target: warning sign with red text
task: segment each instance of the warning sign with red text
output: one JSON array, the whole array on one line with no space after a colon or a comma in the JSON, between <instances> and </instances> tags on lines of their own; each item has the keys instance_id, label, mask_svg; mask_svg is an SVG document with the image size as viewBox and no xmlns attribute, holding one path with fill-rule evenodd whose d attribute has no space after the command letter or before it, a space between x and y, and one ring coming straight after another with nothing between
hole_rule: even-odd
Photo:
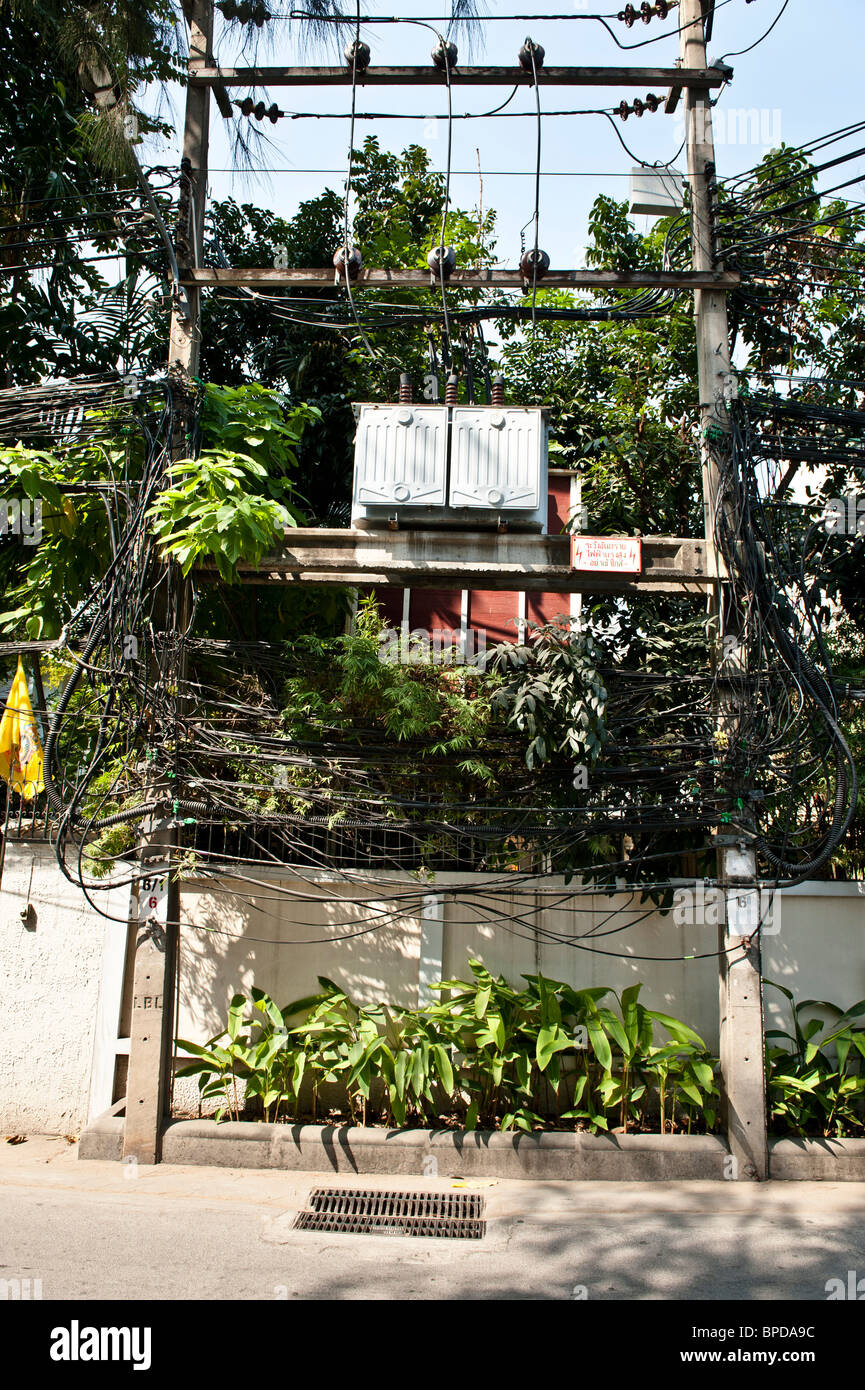
<instances>
[{"instance_id":1,"label":"warning sign with red text","mask_svg":"<svg viewBox=\"0 0 865 1390\"><path fill-rule=\"evenodd\" d=\"M571 568L576 570L609 573L640 573L642 568L641 543L640 538L616 537L593 537L582 535L571 535Z\"/></svg>"}]
</instances>

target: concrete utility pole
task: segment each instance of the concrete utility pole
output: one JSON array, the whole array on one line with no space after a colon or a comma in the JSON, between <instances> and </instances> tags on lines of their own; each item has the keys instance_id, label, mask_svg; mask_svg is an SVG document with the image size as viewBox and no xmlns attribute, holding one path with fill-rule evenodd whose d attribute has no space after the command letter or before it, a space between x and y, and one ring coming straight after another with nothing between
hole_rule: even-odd
<instances>
[{"instance_id":1,"label":"concrete utility pole","mask_svg":"<svg viewBox=\"0 0 865 1390\"><path fill-rule=\"evenodd\" d=\"M203 245L203 229L206 201L209 140L210 87L189 85L187 89L182 168L186 182L181 191L181 207L184 217L187 206L189 217L187 247L178 246L178 260L182 271L201 268ZM178 366L191 377L197 373L200 350L200 289L189 286L185 290L185 299L175 304L171 320L169 351L169 367ZM210 0L185 0L184 8L189 28L189 55L188 70L191 75L212 60L213 6Z\"/></svg>"},{"instance_id":2,"label":"concrete utility pole","mask_svg":"<svg viewBox=\"0 0 865 1390\"><path fill-rule=\"evenodd\" d=\"M142 877L133 894L131 931L134 935L133 983L123 1158L150 1165L159 1161L162 1125L173 1057L174 1007L179 927L179 885L172 880L172 850L177 846L177 830L151 821L146 824L140 853ZM206 197L210 88L189 88L187 94L183 157L184 183L181 192L182 224L178 230L178 261L188 269L201 265ZM187 380L197 372L200 347L200 289L187 287L172 308L168 366ZM190 70L211 60L213 13L212 0L190 0L184 6L190 33ZM186 585L170 572L166 576L160 616L167 631L172 622L176 630L184 625ZM173 456L184 451L185 433L179 421L172 444ZM165 796L168 783L150 792ZM157 663L166 655L157 653Z\"/></svg>"},{"instance_id":3,"label":"concrete utility pole","mask_svg":"<svg viewBox=\"0 0 865 1390\"><path fill-rule=\"evenodd\" d=\"M723 885L726 909L720 929L720 1051L724 1109L733 1164L732 1178L760 1180L768 1176L765 1095L763 1021L759 932L750 943L747 938L760 920L755 851L744 843L719 849L719 878ZM724 489L729 430L725 401L732 384L725 292L701 288L695 291L695 317L698 357L705 534L709 547L716 548L718 517L732 505ZM684 91L688 166L692 205L693 270L717 269L713 263L711 190L715 159L709 92L691 87ZM702 0L679 0L679 15L682 68L706 68L706 53ZM713 605L713 616L731 626L719 671L729 677L745 669L747 654L736 608L724 586ZM732 738L736 736L736 710L730 706L720 712ZM713 448L713 435L721 447Z\"/></svg>"}]
</instances>

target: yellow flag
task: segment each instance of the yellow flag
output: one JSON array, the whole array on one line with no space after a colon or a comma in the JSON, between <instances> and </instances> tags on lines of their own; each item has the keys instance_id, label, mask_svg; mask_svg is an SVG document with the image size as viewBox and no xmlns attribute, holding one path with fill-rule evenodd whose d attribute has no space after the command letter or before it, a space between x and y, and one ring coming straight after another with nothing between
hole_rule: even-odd
<instances>
[{"instance_id":1,"label":"yellow flag","mask_svg":"<svg viewBox=\"0 0 865 1390\"><path fill-rule=\"evenodd\" d=\"M23 664L19 656L17 670L0 723L0 775L26 800L33 800L37 793L44 791L43 772L43 752L29 695Z\"/></svg>"}]
</instances>

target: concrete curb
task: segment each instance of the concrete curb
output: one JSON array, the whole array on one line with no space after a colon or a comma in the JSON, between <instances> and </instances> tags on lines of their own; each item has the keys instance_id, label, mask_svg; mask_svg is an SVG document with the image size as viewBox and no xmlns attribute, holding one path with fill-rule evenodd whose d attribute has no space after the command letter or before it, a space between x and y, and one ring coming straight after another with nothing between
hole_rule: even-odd
<instances>
[{"instance_id":1,"label":"concrete curb","mask_svg":"<svg viewBox=\"0 0 865 1390\"><path fill-rule=\"evenodd\" d=\"M515 1133L368 1129L348 1126L334 1127L192 1120L168 1122L163 1131L162 1160L171 1164L356 1174L459 1175L482 1177L615 1181L722 1180L728 1149L725 1141L717 1136L655 1135L598 1135L565 1133L519 1134ZM80 1159L121 1159L124 1120L104 1115L83 1132L79 1146Z\"/></svg>"},{"instance_id":2,"label":"concrete curb","mask_svg":"<svg viewBox=\"0 0 865 1390\"><path fill-rule=\"evenodd\" d=\"M125 1121L123 1117L117 1117L108 1112L90 1123L82 1132L79 1139L78 1154L79 1159L121 1161L122 1155Z\"/></svg>"},{"instance_id":3,"label":"concrete curb","mask_svg":"<svg viewBox=\"0 0 865 1390\"><path fill-rule=\"evenodd\" d=\"M865 1139L780 1138L769 1140L770 1175L772 1179L784 1181L865 1181Z\"/></svg>"},{"instance_id":4,"label":"concrete curb","mask_svg":"<svg viewBox=\"0 0 865 1390\"><path fill-rule=\"evenodd\" d=\"M170 1121L164 1126L162 1160L171 1164L318 1172L423 1175L458 1173L465 1176L562 1180L643 1181L724 1179L728 1147L723 1137L675 1135L503 1134L496 1131L428 1131L232 1122L217 1125L213 1120ZM865 1139L774 1138L769 1140L770 1178L777 1181L865 1181ZM85 1129L79 1143L80 1159L121 1161L124 1120L106 1113Z\"/></svg>"},{"instance_id":5,"label":"concrete curb","mask_svg":"<svg viewBox=\"0 0 865 1390\"><path fill-rule=\"evenodd\" d=\"M262 1166L290 1171L311 1171L350 1174L461 1175L475 1177L574 1179L622 1181L722 1178L727 1145L714 1136L656 1136L634 1135L601 1136L549 1133L530 1135L482 1131L470 1132L403 1130L390 1131L354 1127L284 1126L236 1123L208 1128L204 1121L170 1123L163 1137L163 1157L167 1162Z\"/></svg>"}]
</instances>

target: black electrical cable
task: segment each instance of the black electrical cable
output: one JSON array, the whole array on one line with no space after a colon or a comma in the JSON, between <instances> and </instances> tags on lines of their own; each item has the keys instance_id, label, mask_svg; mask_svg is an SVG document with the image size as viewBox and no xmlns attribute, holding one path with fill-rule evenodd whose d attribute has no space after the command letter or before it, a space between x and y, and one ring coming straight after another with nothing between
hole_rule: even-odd
<instances>
[{"instance_id":1,"label":"black electrical cable","mask_svg":"<svg viewBox=\"0 0 865 1390\"><path fill-rule=\"evenodd\" d=\"M716 61L716 65L725 61L730 57L741 56L752 51L764 41L774 29L780 20L789 5L789 0L783 0L782 6L775 19L763 35L748 47L742 50L723 54L721 58ZM716 4L716 8L720 8Z\"/></svg>"},{"instance_id":2,"label":"black electrical cable","mask_svg":"<svg viewBox=\"0 0 865 1390\"><path fill-rule=\"evenodd\" d=\"M349 241L349 204L351 189L356 105L358 48L360 40L360 0L357 0L357 17L355 42L351 49L352 57L351 118L349 144L348 165L344 206L344 241L343 248L345 285L352 313L367 354L374 363L379 363L379 354L372 346L360 320L351 287L351 271Z\"/></svg>"},{"instance_id":3,"label":"black electrical cable","mask_svg":"<svg viewBox=\"0 0 865 1390\"><path fill-rule=\"evenodd\" d=\"M529 40L527 44L531 60L532 72L536 103L537 129L534 218L534 241L532 259L532 297L531 301L533 334L536 328L536 309L539 245L539 219L540 185L542 154L542 120L536 58L535 45Z\"/></svg>"}]
</instances>

